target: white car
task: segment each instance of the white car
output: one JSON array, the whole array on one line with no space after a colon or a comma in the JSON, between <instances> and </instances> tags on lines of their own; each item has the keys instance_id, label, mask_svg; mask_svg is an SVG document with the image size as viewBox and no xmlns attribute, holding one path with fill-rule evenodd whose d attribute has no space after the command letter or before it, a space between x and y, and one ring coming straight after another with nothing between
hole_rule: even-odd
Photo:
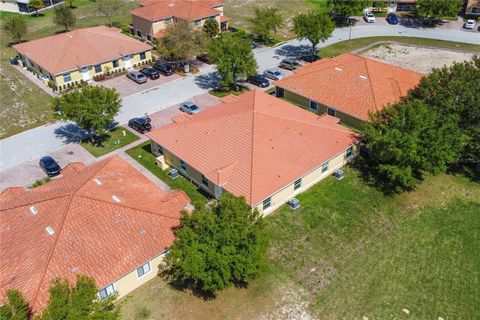
<instances>
[{"instance_id":1,"label":"white car","mask_svg":"<svg viewBox=\"0 0 480 320\"><path fill-rule=\"evenodd\" d=\"M373 15L374 14L368 11L365 11L364 16L365 21L368 23L374 23L375 21L375 16Z\"/></svg>"},{"instance_id":2,"label":"white car","mask_svg":"<svg viewBox=\"0 0 480 320\"><path fill-rule=\"evenodd\" d=\"M476 21L472 19L467 20L464 24L464 28L467 29L474 29L474 27L476 23Z\"/></svg>"}]
</instances>

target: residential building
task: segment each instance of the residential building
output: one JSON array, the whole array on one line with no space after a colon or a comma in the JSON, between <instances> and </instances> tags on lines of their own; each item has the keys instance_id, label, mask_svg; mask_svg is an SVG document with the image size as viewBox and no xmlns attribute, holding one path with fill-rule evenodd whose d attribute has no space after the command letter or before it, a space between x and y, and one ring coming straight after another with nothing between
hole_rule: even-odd
<instances>
[{"instance_id":1,"label":"residential building","mask_svg":"<svg viewBox=\"0 0 480 320\"><path fill-rule=\"evenodd\" d=\"M94 77L123 71L143 64L152 61L151 46L121 33L120 29L103 26L80 29L14 45L13 47L18 53L23 64L37 74L40 78L53 83L59 90L63 90L86 81L91 81Z\"/></svg>"},{"instance_id":2,"label":"residential building","mask_svg":"<svg viewBox=\"0 0 480 320\"><path fill-rule=\"evenodd\" d=\"M2 257L0 264L0 304L4 302L6 290L13 288L19 290L29 302L34 311L38 313L45 307L49 297L48 289L52 280L56 278L68 279L73 284L77 275L87 275L94 278L99 289L99 297L104 298L116 292L121 298L157 275L163 257L174 240L173 228L179 225L180 213L190 201L182 191L166 192L121 158L116 155L88 166L81 163L73 163L64 168L62 176L39 187L27 190L20 188L8 188L0 194L0 249Z\"/></svg>"},{"instance_id":3,"label":"residential building","mask_svg":"<svg viewBox=\"0 0 480 320\"><path fill-rule=\"evenodd\" d=\"M378 7L376 3L380 2L384 2L386 5L386 11L390 13L390 12L403 13L407 13L415 11L416 7L416 0L379 0L371 2L373 3L371 10L374 10Z\"/></svg>"},{"instance_id":4,"label":"residential building","mask_svg":"<svg viewBox=\"0 0 480 320\"><path fill-rule=\"evenodd\" d=\"M466 2L466 6L465 15L478 16L480 16L480 0L467 0Z\"/></svg>"},{"instance_id":5,"label":"residential building","mask_svg":"<svg viewBox=\"0 0 480 320\"><path fill-rule=\"evenodd\" d=\"M297 69L295 73L275 83L277 96L287 99L303 107L319 114L326 113L332 116L340 118L342 122L357 128L362 128L364 122L369 120L369 112L376 112L391 104L397 102L419 83L423 74L350 53L346 53L334 58L325 58Z\"/></svg>"},{"instance_id":6,"label":"residential building","mask_svg":"<svg viewBox=\"0 0 480 320\"><path fill-rule=\"evenodd\" d=\"M36 11L35 9L29 6L30 0L2 0L0 3L0 11L11 12L25 14L30 14ZM47 9L57 4L64 2L64 0L44 0L45 8L38 10L41 11Z\"/></svg>"},{"instance_id":7,"label":"residential building","mask_svg":"<svg viewBox=\"0 0 480 320\"><path fill-rule=\"evenodd\" d=\"M336 169L340 168L352 158L355 152L355 146L360 137L349 129L338 124L338 119L327 115L317 115L294 106L287 102L261 91L253 90L238 96L227 96L223 103L193 115L182 115L173 119L173 123L146 134L152 141L152 152L158 156L157 164L163 168L173 167L190 179L206 192L218 199L224 191L239 196L243 196L251 207L267 214L293 197L329 175Z\"/></svg>"},{"instance_id":8,"label":"residential building","mask_svg":"<svg viewBox=\"0 0 480 320\"><path fill-rule=\"evenodd\" d=\"M187 21L197 28L201 28L208 19L214 19L219 25L221 31L227 30L228 26L228 18L224 16L223 9L224 5L222 0L144 0L139 2L141 7L131 11L132 17L132 33L138 37L146 39L149 41L162 38L168 26L170 26L180 20Z\"/></svg>"}]
</instances>

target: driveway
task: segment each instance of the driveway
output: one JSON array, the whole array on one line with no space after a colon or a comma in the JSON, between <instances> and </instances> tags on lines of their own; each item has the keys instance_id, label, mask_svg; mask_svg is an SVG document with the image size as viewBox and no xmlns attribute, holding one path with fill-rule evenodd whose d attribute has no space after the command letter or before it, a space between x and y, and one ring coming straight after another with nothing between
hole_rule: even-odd
<instances>
[{"instance_id":1,"label":"driveway","mask_svg":"<svg viewBox=\"0 0 480 320\"><path fill-rule=\"evenodd\" d=\"M160 78L155 80L148 79L146 83L142 84L139 84L127 78L126 75L120 76L100 82L94 83L100 85L110 88L116 88L120 94L121 99L122 98L145 91L146 91L164 84L171 81L177 80L183 77L175 73L170 76L166 76L160 75Z\"/></svg>"},{"instance_id":2,"label":"driveway","mask_svg":"<svg viewBox=\"0 0 480 320\"><path fill-rule=\"evenodd\" d=\"M126 123L130 118L143 115L146 113L151 114L199 95L206 93L218 83L218 76L214 71L214 66L208 66L196 75L170 81L160 86L123 98L121 110L115 120L120 124ZM80 133L73 124L63 123L55 123L50 125L38 127L0 141L0 171L23 162L38 158L45 154L51 153L77 141ZM398 36L419 37L476 44L480 44L480 39L478 33L442 28L428 28L399 25L395 26L370 24L347 28L336 29L327 41L318 45L318 48L349 39L376 36ZM310 43L306 41L291 40L278 47L256 49L254 52L260 72L272 67L276 67L281 59L285 57L297 57L310 47Z\"/></svg>"}]
</instances>

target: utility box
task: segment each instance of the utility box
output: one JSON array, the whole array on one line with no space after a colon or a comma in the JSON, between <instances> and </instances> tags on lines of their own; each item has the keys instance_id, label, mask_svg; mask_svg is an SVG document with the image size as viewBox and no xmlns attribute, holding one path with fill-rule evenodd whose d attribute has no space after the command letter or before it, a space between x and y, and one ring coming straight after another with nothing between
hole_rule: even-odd
<instances>
[{"instance_id":1,"label":"utility box","mask_svg":"<svg viewBox=\"0 0 480 320\"><path fill-rule=\"evenodd\" d=\"M166 163L164 155L161 155L156 158L156 162L157 166L161 168L163 170L165 170L169 168L169 165Z\"/></svg>"},{"instance_id":2,"label":"utility box","mask_svg":"<svg viewBox=\"0 0 480 320\"><path fill-rule=\"evenodd\" d=\"M333 174L337 180L342 180L344 178L344 174L343 170L339 169L335 169Z\"/></svg>"},{"instance_id":3,"label":"utility box","mask_svg":"<svg viewBox=\"0 0 480 320\"><path fill-rule=\"evenodd\" d=\"M289 205L293 210L294 208L294 210L299 208L300 207L300 203L298 199L294 198L289 201Z\"/></svg>"},{"instance_id":4,"label":"utility box","mask_svg":"<svg viewBox=\"0 0 480 320\"><path fill-rule=\"evenodd\" d=\"M173 168L172 167L169 171L169 176L171 179L175 179L177 178L179 174L177 169Z\"/></svg>"}]
</instances>

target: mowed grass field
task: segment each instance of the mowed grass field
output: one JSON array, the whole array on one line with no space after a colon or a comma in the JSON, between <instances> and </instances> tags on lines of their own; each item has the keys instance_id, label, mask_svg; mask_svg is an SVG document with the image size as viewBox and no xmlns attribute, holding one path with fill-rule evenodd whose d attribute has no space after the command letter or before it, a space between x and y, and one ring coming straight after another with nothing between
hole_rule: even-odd
<instances>
[{"instance_id":1,"label":"mowed grass field","mask_svg":"<svg viewBox=\"0 0 480 320\"><path fill-rule=\"evenodd\" d=\"M303 317L318 319L361 319L364 315L370 319L438 319L473 319L480 314L480 252L480 186L462 177L447 175L429 176L416 191L389 198L364 184L353 169L347 167L345 180L339 181L329 177L298 196L302 207L294 211L285 205L267 218L267 233L272 242L269 254L271 263L263 276L251 283L249 288L232 288L220 293L216 299L205 301L186 292L180 292L171 288L161 279L157 278L135 291L120 303L123 319L297 319ZM408 310L409 316L403 310Z\"/></svg>"}]
</instances>

